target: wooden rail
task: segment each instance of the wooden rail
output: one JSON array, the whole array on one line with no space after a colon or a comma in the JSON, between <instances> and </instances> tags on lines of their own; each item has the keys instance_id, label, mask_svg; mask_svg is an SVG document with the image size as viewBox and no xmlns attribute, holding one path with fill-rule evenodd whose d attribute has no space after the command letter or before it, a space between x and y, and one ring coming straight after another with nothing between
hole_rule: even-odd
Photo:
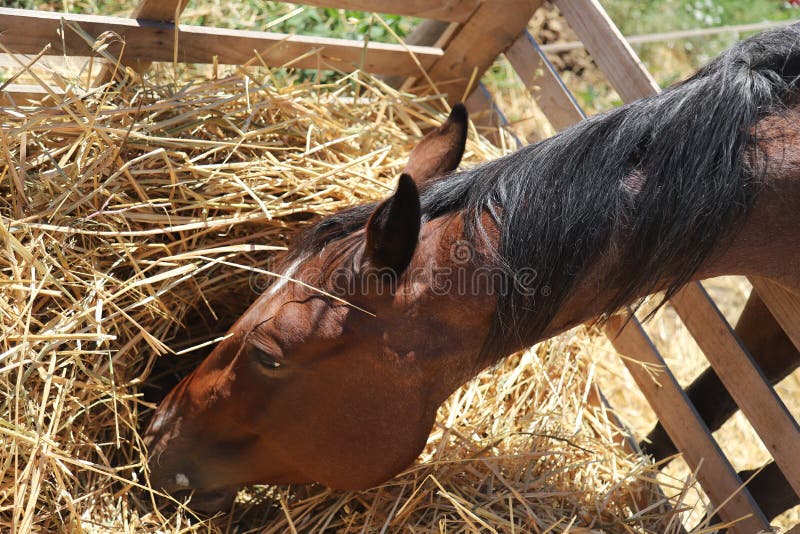
<instances>
[{"instance_id":1,"label":"wooden rail","mask_svg":"<svg viewBox=\"0 0 800 534\"><path fill-rule=\"evenodd\" d=\"M94 40L106 32L113 32L124 40L124 56L127 61L176 61L188 63L211 63L215 60L221 64L244 64L258 55L270 66L290 65L297 68L350 70L361 69L378 74L417 75L420 68L413 59L412 52L424 69L428 69L445 54L440 48L381 43L319 37L181 25L116 17L54 13L6 8L0 8L0 41L14 53L37 54L50 43L52 54L92 55L92 45L68 26L75 23ZM109 47L110 53L117 55L123 52L123 44L118 42ZM64 26L63 39L59 39L58 32Z\"/></svg>"},{"instance_id":2,"label":"wooden rail","mask_svg":"<svg viewBox=\"0 0 800 534\"><path fill-rule=\"evenodd\" d=\"M306 4L315 6L372 12L385 13L445 21L462 23L468 20L481 3L481 0L445 0L439 1L429 0L298 0L293 0L294 3ZM502 5L507 0L493 0L493 3Z\"/></svg>"},{"instance_id":3,"label":"wooden rail","mask_svg":"<svg viewBox=\"0 0 800 534\"><path fill-rule=\"evenodd\" d=\"M661 89L643 65L633 50L613 23L597 0L558 0L556 4L595 61L624 101L628 102L656 94Z\"/></svg>"}]
</instances>

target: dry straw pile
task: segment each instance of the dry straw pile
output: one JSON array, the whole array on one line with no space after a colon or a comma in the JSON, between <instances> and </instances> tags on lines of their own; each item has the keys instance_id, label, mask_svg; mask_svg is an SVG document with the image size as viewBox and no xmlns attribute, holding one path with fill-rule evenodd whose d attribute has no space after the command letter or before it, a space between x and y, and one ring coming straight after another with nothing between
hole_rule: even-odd
<instances>
[{"instance_id":1,"label":"dry straw pile","mask_svg":"<svg viewBox=\"0 0 800 534\"><path fill-rule=\"evenodd\" d=\"M145 452L139 434L154 407L143 398L157 360L179 366L207 349L263 287L272 257L284 248L291 231L340 208L385 196L422 130L443 120L428 102L394 91L364 74L354 74L326 87L300 83L262 69L241 70L223 79L198 78L178 85L157 79L110 86L79 99L70 93L36 106L7 106L0 109L0 455L0 531L167 532L285 531L414 532L678 532L682 483L666 490L668 501L652 483L656 472L643 458L627 452L608 412L595 404L593 337L585 331L569 334L516 357L458 391L442 408L427 448L415 466L380 488L358 493L333 491L319 486L244 490L231 515L202 520L182 505L158 508L141 472ZM495 158L504 151L471 132L464 165Z\"/></svg>"}]
</instances>

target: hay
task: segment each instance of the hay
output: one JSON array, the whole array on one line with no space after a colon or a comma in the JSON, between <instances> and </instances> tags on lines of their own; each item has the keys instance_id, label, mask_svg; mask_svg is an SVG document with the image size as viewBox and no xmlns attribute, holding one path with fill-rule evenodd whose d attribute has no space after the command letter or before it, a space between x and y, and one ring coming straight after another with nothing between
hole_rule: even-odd
<instances>
[{"instance_id":1,"label":"hay","mask_svg":"<svg viewBox=\"0 0 800 534\"><path fill-rule=\"evenodd\" d=\"M385 197L422 129L444 119L426 100L399 93L361 72L324 87L281 77L280 73L251 68L220 79L196 79L184 85L147 81L109 86L79 100L76 87L42 107L2 107L0 194L0 404L0 529L17 531L176 532L263 528L268 532L325 530L372 532L496 531L511 532L678 532L680 500L689 482L676 481L665 499L654 484L656 469L623 447L611 413L594 402L595 334L580 329L511 359L455 393L440 410L438 422L418 463L385 485L366 492L336 492L319 486L246 489L230 516L201 521L184 507L159 512L141 474L145 449L138 434L154 407L142 398L156 359L167 358L179 366L193 354L202 354L270 281L269 266L292 231L319 217L357 203ZM472 131L464 165L495 158L504 152Z\"/></svg>"}]
</instances>

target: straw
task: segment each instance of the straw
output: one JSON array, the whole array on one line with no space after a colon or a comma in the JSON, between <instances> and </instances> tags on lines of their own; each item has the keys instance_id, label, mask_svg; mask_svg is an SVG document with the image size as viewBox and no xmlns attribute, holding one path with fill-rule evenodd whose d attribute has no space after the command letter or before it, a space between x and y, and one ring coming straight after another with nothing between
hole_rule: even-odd
<instances>
[{"instance_id":1,"label":"straw","mask_svg":"<svg viewBox=\"0 0 800 534\"><path fill-rule=\"evenodd\" d=\"M595 333L581 329L512 357L456 392L442 407L424 453L407 471L378 488L362 492L340 492L317 486L244 489L230 516L202 521L182 505L159 511L140 471L146 454L140 434L154 407L144 399L157 362L186 368L191 354L207 352L245 308L273 279L271 267L293 232L332 212L386 196L422 131L444 120L429 100L402 93L361 71L321 86L290 73L251 66L219 78L216 64L213 78L170 72L93 89L80 84L90 76L64 74L66 94L50 94L44 104L0 108L3 156L0 175L0 531L217 532L255 528L268 532L332 530L346 532L677 532L682 482L665 497L655 483L656 467L621 446L612 411L592 404ZM503 151L471 130L463 165L468 166L500 156ZM18 79L46 83L30 58L19 57ZM177 74L188 76L180 86L173 83Z\"/></svg>"}]
</instances>

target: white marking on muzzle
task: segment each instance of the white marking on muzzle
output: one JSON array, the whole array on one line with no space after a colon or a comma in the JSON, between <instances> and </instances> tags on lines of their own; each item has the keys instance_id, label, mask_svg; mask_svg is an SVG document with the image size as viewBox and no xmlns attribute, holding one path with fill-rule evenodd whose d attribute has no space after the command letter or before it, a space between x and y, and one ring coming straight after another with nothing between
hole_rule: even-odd
<instances>
[{"instance_id":1,"label":"white marking on muzzle","mask_svg":"<svg viewBox=\"0 0 800 534\"><path fill-rule=\"evenodd\" d=\"M175 476L175 483L179 486L184 488L188 488L190 486L190 482L188 478L185 474L181 473L177 473Z\"/></svg>"}]
</instances>

